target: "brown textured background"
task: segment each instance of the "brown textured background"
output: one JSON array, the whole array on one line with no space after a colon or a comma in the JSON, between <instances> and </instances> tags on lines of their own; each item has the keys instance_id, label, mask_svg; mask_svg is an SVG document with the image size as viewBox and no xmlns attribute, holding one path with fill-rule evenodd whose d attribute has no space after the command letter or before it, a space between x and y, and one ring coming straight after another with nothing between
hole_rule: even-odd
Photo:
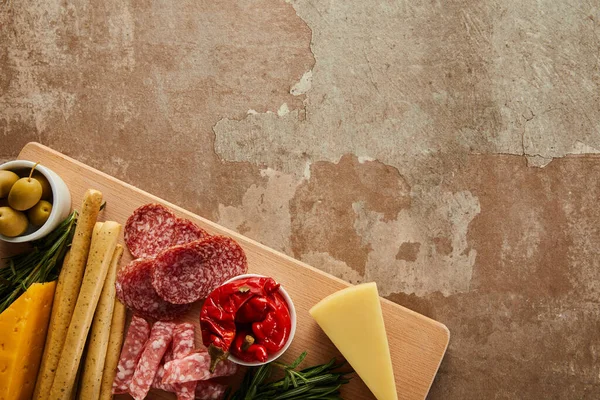
<instances>
[{"instance_id":1,"label":"brown textured background","mask_svg":"<svg viewBox=\"0 0 600 400\"><path fill-rule=\"evenodd\" d=\"M600 2L592 1L459 0L414 2L388 0L323 2L307 0L167 1L38 1L0 0L0 161L14 159L25 142L37 141L351 282L377 281L382 295L447 324L452 333L450 347L431 392L430 399L596 399L600 397L600 178Z\"/></svg>"}]
</instances>

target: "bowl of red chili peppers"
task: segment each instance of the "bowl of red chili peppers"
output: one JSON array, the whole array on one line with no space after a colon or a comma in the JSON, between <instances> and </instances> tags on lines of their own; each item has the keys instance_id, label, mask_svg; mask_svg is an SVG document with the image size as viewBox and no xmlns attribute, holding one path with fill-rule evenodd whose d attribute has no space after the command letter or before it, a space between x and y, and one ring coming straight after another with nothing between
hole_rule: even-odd
<instances>
[{"instance_id":1,"label":"bowl of red chili peppers","mask_svg":"<svg viewBox=\"0 0 600 400\"><path fill-rule=\"evenodd\" d=\"M216 289L207 297L200 314L200 324L203 343L208 349L211 359L211 372L215 369L218 363L227 358L235 363L246 366L256 366L271 362L283 354L292 342L296 328L296 312L291 298L282 286L271 277L253 274L244 274L230 279Z\"/></svg>"}]
</instances>

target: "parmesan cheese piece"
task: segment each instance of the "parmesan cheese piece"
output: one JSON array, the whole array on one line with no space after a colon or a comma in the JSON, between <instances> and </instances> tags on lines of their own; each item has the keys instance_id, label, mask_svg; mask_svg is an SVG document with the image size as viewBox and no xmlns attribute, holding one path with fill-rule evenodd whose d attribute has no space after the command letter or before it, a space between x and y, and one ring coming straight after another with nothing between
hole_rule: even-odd
<instances>
[{"instance_id":1,"label":"parmesan cheese piece","mask_svg":"<svg viewBox=\"0 0 600 400\"><path fill-rule=\"evenodd\" d=\"M367 283L341 290L327 297L311 308L309 312L378 400L398 400L391 359L378 291L375 283Z\"/></svg>"}]
</instances>

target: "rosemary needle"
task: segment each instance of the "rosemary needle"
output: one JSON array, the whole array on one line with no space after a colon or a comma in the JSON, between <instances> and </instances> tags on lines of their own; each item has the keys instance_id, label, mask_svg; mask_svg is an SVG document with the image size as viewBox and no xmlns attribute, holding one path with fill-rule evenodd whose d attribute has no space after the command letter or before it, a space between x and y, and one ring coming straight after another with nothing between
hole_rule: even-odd
<instances>
[{"instance_id":1,"label":"rosemary needle","mask_svg":"<svg viewBox=\"0 0 600 400\"><path fill-rule=\"evenodd\" d=\"M23 293L34 283L42 283L57 279L61 264L73 236L77 219L77 212L73 211L58 227L42 239L32 242L32 249L25 252L5 259L7 264L4 268L0 268L0 314L6 309Z\"/></svg>"},{"instance_id":2,"label":"rosemary needle","mask_svg":"<svg viewBox=\"0 0 600 400\"><path fill-rule=\"evenodd\" d=\"M258 368L249 369L246 373L240 387L233 395L229 389L224 398L230 400L298 400L302 399L319 400L335 400L340 399L340 389L342 385L350 382L346 372L336 372L344 363L337 364L335 358L325 364L309 367L299 371L295 370L306 356L308 352L303 352L293 363L288 365L277 362L266 364ZM276 381L266 382L270 377L274 366L284 372L284 377Z\"/></svg>"}]
</instances>

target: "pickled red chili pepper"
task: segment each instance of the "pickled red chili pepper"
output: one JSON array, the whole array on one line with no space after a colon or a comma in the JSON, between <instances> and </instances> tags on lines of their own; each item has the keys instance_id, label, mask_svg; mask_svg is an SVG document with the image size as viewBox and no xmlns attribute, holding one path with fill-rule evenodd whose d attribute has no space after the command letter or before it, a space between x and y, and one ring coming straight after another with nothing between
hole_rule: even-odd
<instances>
[{"instance_id":1,"label":"pickled red chili pepper","mask_svg":"<svg viewBox=\"0 0 600 400\"><path fill-rule=\"evenodd\" d=\"M208 349L211 359L211 372L218 362L227 358L230 352L244 361L266 361L269 355L277 352L284 346L290 334L291 322L288 306L283 298L278 292L280 285L271 278L261 277L254 277L236 280L218 288L209 295L205 302L200 315L200 321L203 343Z\"/></svg>"}]
</instances>

